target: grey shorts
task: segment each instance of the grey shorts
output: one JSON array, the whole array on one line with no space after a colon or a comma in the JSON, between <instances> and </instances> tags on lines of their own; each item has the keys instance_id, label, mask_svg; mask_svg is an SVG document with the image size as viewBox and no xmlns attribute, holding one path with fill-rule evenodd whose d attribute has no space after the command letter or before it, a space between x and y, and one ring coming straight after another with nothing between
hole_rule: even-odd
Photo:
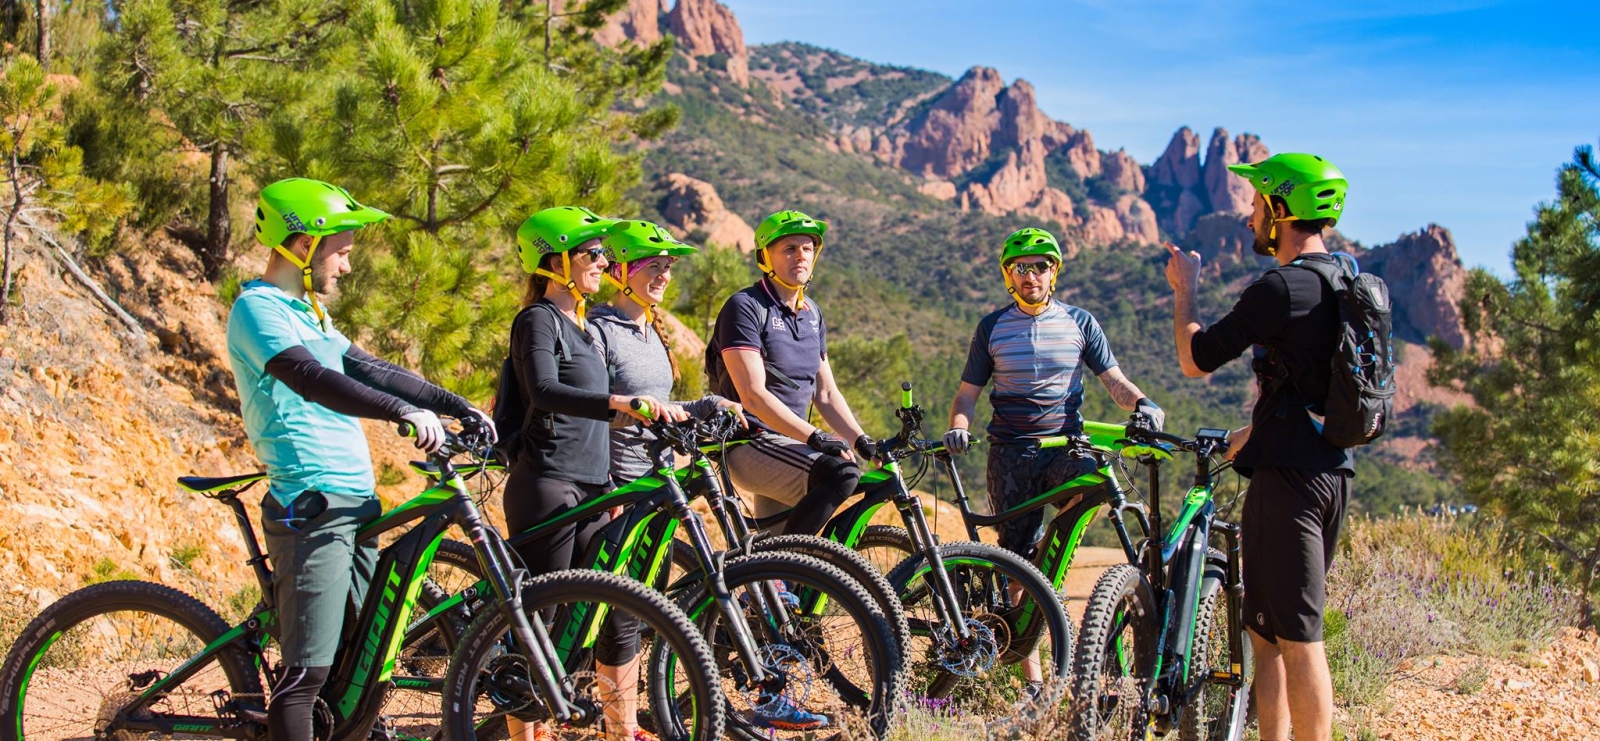
<instances>
[{"instance_id":1,"label":"grey shorts","mask_svg":"<svg viewBox=\"0 0 1600 741\"><path fill-rule=\"evenodd\" d=\"M813 461L822 454L802 442L775 433L765 432L755 436L751 442L729 447L725 462L734 485L741 491L750 495L756 518L764 518L789 510L804 497L808 490L808 478Z\"/></svg>"},{"instance_id":2,"label":"grey shorts","mask_svg":"<svg viewBox=\"0 0 1600 741\"><path fill-rule=\"evenodd\" d=\"M287 510L270 493L263 498L261 506L265 540L274 574L273 595L277 607L283 665L313 668L332 665L348 611L357 612L375 571L377 555L376 543L355 544L356 530L381 515L383 506L375 496L356 496L325 493L311 490L301 493Z\"/></svg>"}]
</instances>

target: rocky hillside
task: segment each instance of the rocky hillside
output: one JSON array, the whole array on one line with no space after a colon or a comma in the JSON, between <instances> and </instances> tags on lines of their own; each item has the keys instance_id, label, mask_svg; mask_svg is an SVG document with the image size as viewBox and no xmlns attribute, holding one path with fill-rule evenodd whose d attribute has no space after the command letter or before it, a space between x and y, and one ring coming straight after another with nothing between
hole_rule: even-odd
<instances>
[{"instance_id":1,"label":"rocky hillside","mask_svg":"<svg viewBox=\"0 0 1600 741\"><path fill-rule=\"evenodd\" d=\"M1053 119L1038 108L1034 87L1025 79L1008 82L997 69L977 66L956 79L924 70L876 63L795 41L746 48L734 14L714 0L680 0L667 10L652 0L633 0L601 37L612 44L631 37L645 43L671 32L683 54L668 95L684 96L686 75L709 81L710 98L752 123L763 124L901 176L903 184L958 214L1013 215L1051 222L1072 250L1174 239L1208 254L1248 254L1248 235L1233 226L1249 211L1253 190L1226 170L1227 165L1267 158L1272 152L1259 137L1216 127L1205 142L1189 126L1180 127L1154 163L1138 163L1123 149L1101 148L1090 131ZM1389 245L1370 247L1347 243L1367 268L1397 282L1395 294L1418 299L1397 305L1397 334L1415 343L1435 334L1457 344L1465 340L1454 307L1466 274L1447 230L1432 224ZM755 172L671 172L670 157L649 161L661 177L705 180L698 201L720 200L718 176L753 177ZM742 231L725 232L700 223L711 217L689 217L680 198L666 218L684 223L683 230L736 243ZM691 128L713 113L701 107L710 102L701 97L689 106ZM684 190L684 182L664 182L656 190ZM791 121L795 111L805 114L801 125ZM758 219L757 209L735 218ZM706 214L721 213L713 204Z\"/></svg>"}]
</instances>

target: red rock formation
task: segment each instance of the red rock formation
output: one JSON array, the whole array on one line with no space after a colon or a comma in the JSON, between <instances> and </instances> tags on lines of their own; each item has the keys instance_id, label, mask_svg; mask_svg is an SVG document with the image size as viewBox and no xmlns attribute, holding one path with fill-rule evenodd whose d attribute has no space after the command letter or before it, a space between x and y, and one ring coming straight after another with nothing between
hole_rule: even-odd
<instances>
[{"instance_id":1,"label":"red rock formation","mask_svg":"<svg viewBox=\"0 0 1600 741\"><path fill-rule=\"evenodd\" d=\"M1099 158L1103 177L1119 189L1128 193L1143 194L1145 190L1145 177L1141 166L1123 150Z\"/></svg>"},{"instance_id":2,"label":"red rock formation","mask_svg":"<svg viewBox=\"0 0 1600 741\"><path fill-rule=\"evenodd\" d=\"M676 39L676 49L691 57L702 57L720 53L727 56L727 74L737 84L743 86L749 83L748 54L737 20L729 9L715 0L680 0L667 15L669 29Z\"/></svg>"},{"instance_id":3,"label":"red rock formation","mask_svg":"<svg viewBox=\"0 0 1600 741\"><path fill-rule=\"evenodd\" d=\"M660 40L659 19L663 9L661 0L630 0L625 9L609 17L606 25L596 32L595 40L606 46L615 46L625 40L632 40L642 47L653 44Z\"/></svg>"},{"instance_id":4,"label":"red rock formation","mask_svg":"<svg viewBox=\"0 0 1600 741\"><path fill-rule=\"evenodd\" d=\"M659 209L664 218L664 225L680 238L697 231L704 233L706 243L734 246L747 253L754 249L754 231L741 217L727 209L712 185L681 173L668 173L657 182L656 190L663 194Z\"/></svg>"},{"instance_id":5,"label":"red rock formation","mask_svg":"<svg viewBox=\"0 0 1600 741\"><path fill-rule=\"evenodd\" d=\"M1198 136L1190 129L1184 126L1176 132L1166 149L1152 166L1146 195L1156 210L1158 222L1161 227L1179 236L1186 234L1193 228L1197 219L1207 211L1200 189L1201 172Z\"/></svg>"},{"instance_id":6,"label":"red rock formation","mask_svg":"<svg viewBox=\"0 0 1600 741\"><path fill-rule=\"evenodd\" d=\"M1251 134L1241 134L1230 142L1226 129L1219 127L1214 131L1208 147L1203 170L1203 180L1211 211L1228 213L1247 214L1251 211L1254 190L1246 180L1227 170L1227 166L1242 162L1253 163L1266 159L1270 154L1259 138Z\"/></svg>"},{"instance_id":7,"label":"red rock formation","mask_svg":"<svg viewBox=\"0 0 1600 741\"><path fill-rule=\"evenodd\" d=\"M1382 277L1389 286L1394 306L1393 329L1395 337L1411 342L1421 343L1431 336L1437 336L1459 349L1467 340L1459 307L1464 292L1467 272L1460 260L1450 231L1431 223L1426 229L1403 235L1395 242L1362 253L1359 259L1362 269Z\"/></svg>"},{"instance_id":8,"label":"red rock formation","mask_svg":"<svg viewBox=\"0 0 1600 741\"><path fill-rule=\"evenodd\" d=\"M1183 189L1192 189L1200 183L1200 161L1198 136L1186 126L1179 129L1174 135L1167 148L1151 167L1151 184L1159 186L1171 186Z\"/></svg>"},{"instance_id":9,"label":"red rock formation","mask_svg":"<svg viewBox=\"0 0 1600 741\"><path fill-rule=\"evenodd\" d=\"M985 67L974 67L937 99L926 115L913 125L909 139L904 142L894 163L913 173L925 177L951 178L964 173L988 158L1000 127L1000 116L996 100L1006 87L997 70ZM1013 123L1010 128L1014 132L1029 125Z\"/></svg>"}]
</instances>

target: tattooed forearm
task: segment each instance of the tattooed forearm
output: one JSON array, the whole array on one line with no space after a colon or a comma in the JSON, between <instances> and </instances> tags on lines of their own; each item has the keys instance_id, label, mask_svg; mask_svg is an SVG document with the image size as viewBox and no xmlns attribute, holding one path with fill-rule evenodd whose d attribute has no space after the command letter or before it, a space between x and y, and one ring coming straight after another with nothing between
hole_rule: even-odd
<instances>
[{"instance_id":1,"label":"tattooed forearm","mask_svg":"<svg viewBox=\"0 0 1600 741\"><path fill-rule=\"evenodd\" d=\"M1144 397L1142 391L1133 383L1123 375L1120 369L1114 368L1098 377L1120 409L1128 411L1133 411L1139 399Z\"/></svg>"}]
</instances>

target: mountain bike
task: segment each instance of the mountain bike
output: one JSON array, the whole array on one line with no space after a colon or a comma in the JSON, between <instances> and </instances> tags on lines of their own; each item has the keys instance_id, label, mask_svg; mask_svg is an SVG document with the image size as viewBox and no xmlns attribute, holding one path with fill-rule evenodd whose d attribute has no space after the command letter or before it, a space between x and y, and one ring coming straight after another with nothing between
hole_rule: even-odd
<instances>
[{"instance_id":1,"label":"mountain bike","mask_svg":"<svg viewBox=\"0 0 1600 741\"><path fill-rule=\"evenodd\" d=\"M550 517L508 539L513 547L536 543L565 525L584 521L619 506L624 514L602 527L580 562L586 568L656 585L669 567L676 532L682 528L698 563L689 573L664 586L666 596L680 605L709 642L731 712L727 714L727 731L736 738L755 740L789 735L754 725L749 713L785 702L825 712L831 720L858 714L876 734L885 730L899 687L900 648L883 613L855 580L827 563L799 553L756 552L731 554L717 551L682 485L692 472L675 468L674 453L693 454L701 438L722 435L738 420L722 414L707 421L650 424L658 439L652 450L655 472ZM458 671L465 677L482 677L481 661L471 658L479 632L468 635L446 682L454 686ZM659 643L647 659L645 678L676 672L677 654ZM455 610L479 611L470 592L481 592L482 584L444 599L435 609L441 616ZM460 739L496 737L500 729L485 733L485 723L463 718L450 729L461 728ZM785 605L777 585L785 582L799 598L798 606ZM658 722L665 709L657 707L642 726Z\"/></svg>"},{"instance_id":2,"label":"mountain bike","mask_svg":"<svg viewBox=\"0 0 1600 741\"><path fill-rule=\"evenodd\" d=\"M1214 487L1219 474L1232 466L1221 457L1228 450L1228 431L1203 427L1192 440L1129 425L1113 446L1148 470L1151 533L1164 533L1160 506L1160 466L1172 460L1175 452L1194 455L1195 475L1175 520L1165 534L1150 538L1139 549L1137 564L1117 564L1102 574L1087 604L1075 663L1077 712L1073 736L1079 739L1142 739L1179 729L1180 739L1241 739L1248 719L1250 645L1243 625L1238 526L1218 518ZM1209 547L1213 533L1221 533L1225 546L1223 551Z\"/></svg>"},{"instance_id":3,"label":"mountain bike","mask_svg":"<svg viewBox=\"0 0 1600 741\"><path fill-rule=\"evenodd\" d=\"M658 681L654 699L694 710L685 721L661 735L683 741L713 741L722 731L722 704L708 647L683 612L656 593L613 575L562 571L530 580L512 562L504 543L482 518L452 460L456 455L481 461L488 447L479 436L447 434L445 444L420 466L435 472L437 483L358 530L358 543L393 535L394 540L379 552L375 577L363 603L348 615L333 669L313 711L317 738L355 741L436 735L439 728L401 729L382 714L386 698L398 687L433 693L439 700L460 705L465 694L451 697L437 677L404 675L403 649L456 633L445 608L412 622L411 616L427 586L426 575L446 529L454 525L466 534L494 600L479 621L496 620L509 634L496 658L494 704L503 711L556 722L567 735L587 735L601 728L608 700L594 682L566 669L551 640L578 616L607 612L630 615L649 627L657 643L669 646L680 667L676 676ZM238 523L262 600L243 621L230 627L212 608L179 590L146 581L114 581L83 588L50 605L26 627L0 668L0 739L192 737L266 739L266 706L280 674L271 666L279 635L272 593L273 576L239 495L267 478L265 472L217 478L183 477L179 486L227 505ZM459 640L471 642L477 625Z\"/></svg>"},{"instance_id":4,"label":"mountain bike","mask_svg":"<svg viewBox=\"0 0 1600 741\"><path fill-rule=\"evenodd\" d=\"M902 472L901 462L942 451L942 442L921 439L922 408L914 403L911 383L902 383L901 404L895 413L903 425L896 435L880 442L881 467L863 473L859 485L862 499L836 513L824 528L821 536L855 552L863 549L863 538L877 510L891 503L900 514L910 543L907 556L888 569L887 581L907 615L910 640L906 653L910 682L908 690L945 706L986 715L997 711L1012 714L1017 703L1058 698L1035 696L1043 690L1057 696L1068 682L1074 637L1071 624L1049 582L1032 564L1002 549L976 542L939 543L929 525L920 498L912 493ZM724 525L733 541L747 539L752 531L774 529L789 517L788 511L762 518L731 517ZM995 675L1000 668L1017 669L1039 648L1045 685L1037 687L1018 681L1013 683ZM726 491L734 491L725 466L720 466Z\"/></svg>"}]
</instances>

